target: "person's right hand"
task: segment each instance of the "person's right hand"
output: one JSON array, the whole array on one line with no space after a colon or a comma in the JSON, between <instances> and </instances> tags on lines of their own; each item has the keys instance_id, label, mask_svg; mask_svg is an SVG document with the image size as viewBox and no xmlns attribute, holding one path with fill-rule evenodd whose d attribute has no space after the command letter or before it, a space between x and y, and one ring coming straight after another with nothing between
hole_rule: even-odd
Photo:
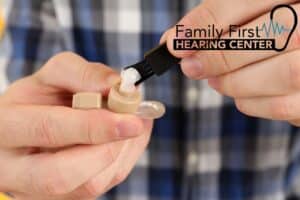
<instances>
[{"instance_id":1,"label":"person's right hand","mask_svg":"<svg viewBox=\"0 0 300 200\"><path fill-rule=\"evenodd\" d=\"M49 60L42 69L33 75L20 80L11 85L8 89L0 98L0 191L10 192L18 199L26 200L93 199L107 191L124 180L145 148L149 140L153 121L146 121L132 115L116 114L103 109L91 110L77 110L71 108L72 94L81 91L101 92L105 95L113 84L119 80L119 75L115 72L102 64L91 63L72 53L61 53Z\"/></svg>"}]
</instances>

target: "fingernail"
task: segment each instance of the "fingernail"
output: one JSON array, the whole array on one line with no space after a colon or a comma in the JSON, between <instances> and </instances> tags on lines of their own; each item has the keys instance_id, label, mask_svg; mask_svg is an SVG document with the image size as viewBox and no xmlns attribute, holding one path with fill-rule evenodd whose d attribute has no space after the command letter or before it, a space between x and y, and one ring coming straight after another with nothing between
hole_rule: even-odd
<instances>
[{"instance_id":1,"label":"fingernail","mask_svg":"<svg viewBox=\"0 0 300 200\"><path fill-rule=\"evenodd\" d=\"M189 77L194 78L201 78L199 77L203 76L203 67L199 58L193 57L190 57L182 59L181 64L182 69L185 74Z\"/></svg>"},{"instance_id":2,"label":"fingernail","mask_svg":"<svg viewBox=\"0 0 300 200\"><path fill-rule=\"evenodd\" d=\"M212 88L217 89L219 88L220 82L218 78L210 78L209 80L208 78L208 83Z\"/></svg>"},{"instance_id":3,"label":"fingernail","mask_svg":"<svg viewBox=\"0 0 300 200\"><path fill-rule=\"evenodd\" d=\"M139 122L134 122L131 120L122 120L118 123L117 128L117 136L120 138L127 138L136 136L140 134L141 134L141 124L137 123Z\"/></svg>"},{"instance_id":4,"label":"fingernail","mask_svg":"<svg viewBox=\"0 0 300 200\"><path fill-rule=\"evenodd\" d=\"M111 86L112 86L120 82L121 80L120 75L115 73L114 73L110 75L109 75L107 79L107 83Z\"/></svg>"}]
</instances>

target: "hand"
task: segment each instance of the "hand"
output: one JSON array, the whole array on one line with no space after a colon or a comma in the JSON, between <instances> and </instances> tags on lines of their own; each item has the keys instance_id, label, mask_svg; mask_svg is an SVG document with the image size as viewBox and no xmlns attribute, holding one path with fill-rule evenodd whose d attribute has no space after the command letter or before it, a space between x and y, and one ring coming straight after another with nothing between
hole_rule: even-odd
<instances>
[{"instance_id":1,"label":"hand","mask_svg":"<svg viewBox=\"0 0 300 200\"><path fill-rule=\"evenodd\" d=\"M185 75L193 79L209 79L209 85L221 93L233 97L238 109L247 115L277 120L285 120L295 125L300 126L300 49L300 32L298 26L293 34L286 50L282 52L270 51L174 51L172 45L173 40L175 37L175 28L168 30L163 36L161 40L163 41L167 40L168 48L175 56L183 58L181 63L182 69ZM261 27L266 22L270 22L270 12L272 8L279 4L290 4L296 11L299 17L300 5L297 0L273 0L259 1L231 0L227 1L219 0L206 0L204 3L195 8L189 13L178 23L190 27L204 28L210 25L214 24L219 30L223 28L225 32L221 38L228 38L228 30L230 25L240 25L240 28L254 28L257 26ZM274 20L290 29L293 25L293 17L288 9L280 9L275 13ZM276 47L282 47L287 40L288 33L274 36L276 41ZM267 38L264 32L261 32L261 38ZM231 38L239 38L236 32ZM181 38L185 36L180 35Z\"/></svg>"},{"instance_id":2,"label":"hand","mask_svg":"<svg viewBox=\"0 0 300 200\"><path fill-rule=\"evenodd\" d=\"M124 180L145 148L149 140L152 125L151 121L142 120L132 115L116 114L103 109L91 110L77 110L71 108L72 94L81 91L92 91L107 94L109 88L120 78L117 73L102 64L91 63L72 53L61 53L50 59L41 70L30 76L13 83L0 98L0 190L12 193L17 199L28 200L90 199L95 198L107 191Z\"/></svg>"}]
</instances>

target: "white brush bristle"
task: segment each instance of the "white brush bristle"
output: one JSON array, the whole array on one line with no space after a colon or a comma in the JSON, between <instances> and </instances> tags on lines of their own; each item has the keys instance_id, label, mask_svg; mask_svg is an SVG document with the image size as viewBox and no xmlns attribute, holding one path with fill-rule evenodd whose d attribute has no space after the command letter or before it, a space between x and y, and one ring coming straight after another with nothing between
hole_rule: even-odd
<instances>
[{"instance_id":1,"label":"white brush bristle","mask_svg":"<svg viewBox=\"0 0 300 200\"><path fill-rule=\"evenodd\" d=\"M121 74L121 78L120 91L126 93L131 93L135 92L136 88L135 86L135 82L137 82L141 77L139 73L136 69L132 68L129 68L125 70L122 70Z\"/></svg>"}]
</instances>

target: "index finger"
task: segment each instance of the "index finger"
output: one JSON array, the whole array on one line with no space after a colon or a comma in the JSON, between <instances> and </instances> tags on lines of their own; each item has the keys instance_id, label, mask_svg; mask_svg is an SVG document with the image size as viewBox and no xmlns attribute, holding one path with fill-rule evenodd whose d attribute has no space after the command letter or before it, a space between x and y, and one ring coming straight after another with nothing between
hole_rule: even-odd
<instances>
[{"instance_id":1,"label":"index finger","mask_svg":"<svg viewBox=\"0 0 300 200\"><path fill-rule=\"evenodd\" d=\"M207 0L203 2L203 3L196 7L180 20L178 24L183 25L187 28L207 28L210 26L214 25L215 29L222 30L224 35L228 30L230 25L241 25L257 17L270 10L275 6L283 3L286 4L290 4L298 0L269 0L259 1L237 0ZM176 29L174 26L169 32L167 38L167 43L169 51L174 55L181 58L189 56L197 51L189 51L173 50L173 40L176 36ZM185 38L184 32L180 32L182 33L177 34L178 38ZM218 37L218 35L214 35L214 38Z\"/></svg>"},{"instance_id":2,"label":"index finger","mask_svg":"<svg viewBox=\"0 0 300 200\"><path fill-rule=\"evenodd\" d=\"M261 27L266 26L270 27L279 25L288 29L293 26L294 21L293 19L293 15L289 9L283 8L277 10L275 15L273 21L270 21L270 12L267 13L253 20L247 24L237 28L233 28L230 32L225 34L223 38L233 38L250 39L249 46L247 47L253 50L238 50L230 51L226 50L212 51L199 51L192 56L187 58L184 58L181 63L182 69L187 76L196 79L208 78L221 75L238 70L239 69L284 53L298 49L300 45L299 39L300 31L298 26L292 34L286 49L284 51L280 52L272 50L255 50L255 46L259 46L262 48L267 47L268 44L265 38L274 39L276 48L282 48L288 41L290 30L286 31L267 31L269 30L264 31ZM300 4L296 4L291 6L294 10L296 15L300 16ZM234 46L241 46L246 48L246 43L240 43L236 42ZM253 33L254 29L257 33ZM261 42L255 44L254 42ZM261 30L257 29L261 28Z\"/></svg>"},{"instance_id":3,"label":"index finger","mask_svg":"<svg viewBox=\"0 0 300 200\"><path fill-rule=\"evenodd\" d=\"M103 109L91 110L76 110L71 108L59 106L13 106L13 107L0 108L0 138L1 136L0 146L5 147L30 147L34 146L41 147L58 147L77 144L98 144L105 143L117 140L125 139L136 136L142 133L143 124L142 120L137 117L132 115L116 114Z\"/></svg>"}]
</instances>

